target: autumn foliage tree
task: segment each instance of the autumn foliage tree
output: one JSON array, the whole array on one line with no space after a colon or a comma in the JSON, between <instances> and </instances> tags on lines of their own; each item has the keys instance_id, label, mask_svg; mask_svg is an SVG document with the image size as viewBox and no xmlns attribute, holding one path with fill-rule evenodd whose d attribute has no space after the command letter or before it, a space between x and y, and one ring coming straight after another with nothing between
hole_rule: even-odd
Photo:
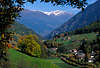
<instances>
[{"instance_id":1,"label":"autumn foliage tree","mask_svg":"<svg viewBox=\"0 0 100 68\"><path fill-rule=\"evenodd\" d=\"M24 35L26 36L22 36L18 41L19 48L20 48L22 52L26 53L33 56L40 57L41 55L41 48L39 44L33 39L35 39L33 35Z\"/></svg>"}]
</instances>

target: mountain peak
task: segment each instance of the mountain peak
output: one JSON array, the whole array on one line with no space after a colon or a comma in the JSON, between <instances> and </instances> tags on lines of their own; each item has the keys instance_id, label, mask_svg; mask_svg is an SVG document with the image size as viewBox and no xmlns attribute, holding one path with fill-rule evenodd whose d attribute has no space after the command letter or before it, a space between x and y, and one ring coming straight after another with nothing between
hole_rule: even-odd
<instances>
[{"instance_id":1,"label":"mountain peak","mask_svg":"<svg viewBox=\"0 0 100 68\"><path fill-rule=\"evenodd\" d=\"M62 11L58 10L51 13L54 13L56 15L48 15L43 12L45 11L35 10L29 10L25 9L27 10L23 10L20 15L21 15L21 17L19 21L20 23L25 25L26 26L30 28L40 35L44 36L48 34L55 29L60 26L65 22L67 22L65 21L72 17L73 16L67 13L68 12L64 13L66 11ZM60 14L59 16L57 15ZM62 14L63 13L65 14Z\"/></svg>"},{"instance_id":2,"label":"mountain peak","mask_svg":"<svg viewBox=\"0 0 100 68\"><path fill-rule=\"evenodd\" d=\"M65 12L67 11L55 10L57 11L45 12L44 13L44 14L49 15L53 15L57 16L63 14L67 14L65 13L73 15L70 13Z\"/></svg>"}]
</instances>

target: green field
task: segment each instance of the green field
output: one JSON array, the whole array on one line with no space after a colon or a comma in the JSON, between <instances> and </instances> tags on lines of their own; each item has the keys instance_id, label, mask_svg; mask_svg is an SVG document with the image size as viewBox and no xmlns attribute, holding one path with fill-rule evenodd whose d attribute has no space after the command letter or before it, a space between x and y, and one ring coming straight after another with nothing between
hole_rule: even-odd
<instances>
[{"instance_id":1,"label":"green field","mask_svg":"<svg viewBox=\"0 0 100 68\"><path fill-rule=\"evenodd\" d=\"M75 67L67 64L62 61L58 58L49 58L48 61L59 66L61 68L77 68L79 67Z\"/></svg>"},{"instance_id":2,"label":"green field","mask_svg":"<svg viewBox=\"0 0 100 68\"><path fill-rule=\"evenodd\" d=\"M10 68L76 68L70 65L66 64L58 58L54 58L44 59L37 58L28 56L15 50L11 49L10 48L8 52L9 54L9 60Z\"/></svg>"},{"instance_id":3,"label":"green field","mask_svg":"<svg viewBox=\"0 0 100 68\"><path fill-rule=\"evenodd\" d=\"M63 40L60 38L56 39L56 42L62 43L66 48L66 45L68 49L78 48L81 44L81 40L83 39L87 39L87 41L91 41L90 42L96 39L96 33L87 33L89 34L84 34L74 35L70 36L71 38L71 40ZM65 37L67 38L66 35Z\"/></svg>"},{"instance_id":4,"label":"green field","mask_svg":"<svg viewBox=\"0 0 100 68\"><path fill-rule=\"evenodd\" d=\"M83 34L75 35L71 36L71 39L74 40L80 40L85 39L89 40L89 41L97 39L96 38L96 33L89 33L87 34Z\"/></svg>"}]
</instances>

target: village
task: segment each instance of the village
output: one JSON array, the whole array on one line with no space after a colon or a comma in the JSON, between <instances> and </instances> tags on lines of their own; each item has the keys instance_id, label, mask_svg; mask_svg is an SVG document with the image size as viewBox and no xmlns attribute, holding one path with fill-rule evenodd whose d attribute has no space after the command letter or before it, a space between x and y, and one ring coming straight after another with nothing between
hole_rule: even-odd
<instances>
[{"instance_id":1,"label":"village","mask_svg":"<svg viewBox=\"0 0 100 68\"><path fill-rule=\"evenodd\" d=\"M63 41L63 42L67 40L67 41L71 41L71 43L77 42L74 44L75 46L76 43L80 43L79 46L72 49L66 49L70 47L66 47L65 48L66 44L62 49L61 51L61 47L60 48L60 51L58 46L62 46L62 44L55 46L51 44L52 46L49 45L51 43L48 44L49 46L49 48L47 48L49 51L50 53L52 50L52 54L56 55L56 57L60 57L62 61L63 60L65 63L69 63L73 65L79 66L80 65L84 65L82 66L87 65L88 67L90 63L90 67L93 63L97 62L99 55L100 54L98 42L99 43L98 41L100 40L100 35L98 32L95 37L97 38L91 42L87 41L89 40L87 37L82 39L83 40L73 40L73 39L70 35L69 37L67 31L64 35L63 33L58 36L57 34L54 39L55 40L57 41L55 42L59 42ZM60 40L56 40L59 39L60 38Z\"/></svg>"}]
</instances>

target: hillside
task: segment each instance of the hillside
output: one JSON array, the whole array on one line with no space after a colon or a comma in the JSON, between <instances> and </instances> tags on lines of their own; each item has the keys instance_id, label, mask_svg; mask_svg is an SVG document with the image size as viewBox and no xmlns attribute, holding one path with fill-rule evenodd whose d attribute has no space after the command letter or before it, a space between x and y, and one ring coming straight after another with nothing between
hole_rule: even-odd
<instances>
[{"instance_id":1,"label":"hillside","mask_svg":"<svg viewBox=\"0 0 100 68\"><path fill-rule=\"evenodd\" d=\"M61 26L49 34L48 38L50 38L56 34L59 33L67 31L71 31L77 29L77 28L81 28L87 25L92 23L93 22L98 21L96 20L100 20L100 11L99 13L100 5L99 7L100 3L100 0L99 0L94 3L90 5L82 12L80 12L73 17L69 20L66 22Z\"/></svg>"},{"instance_id":2,"label":"hillside","mask_svg":"<svg viewBox=\"0 0 100 68\"><path fill-rule=\"evenodd\" d=\"M99 32L100 30L100 21L96 21L96 22L90 24L82 28L77 29L73 31L69 32L69 34L84 34L94 32Z\"/></svg>"},{"instance_id":3,"label":"hillside","mask_svg":"<svg viewBox=\"0 0 100 68\"><path fill-rule=\"evenodd\" d=\"M86 39L89 41L87 42L91 42L96 39L96 33L86 33L88 34L84 34L74 35L70 36L71 40L67 40L67 37L68 36L63 37L66 38L66 40L63 40L62 37L57 39L56 38L56 42L62 43L64 48L65 48L69 49L67 50L77 48L81 45L81 40Z\"/></svg>"},{"instance_id":4,"label":"hillside","mask_svg":"<svg viewBox=\"0 0 100 68\"><path fill-rule=\"evenodd\" d=\"M24 24L16 23L14 24L13 24L11 29L9 29L9 31L16 32L16 34L23 35L35 34L36 35L41 39L43 38L40 36L31 29L26 27Z\"/></svg>"},{"instance_id":5,"label":"hillside","mask_svg":"<svg viewBox=\"0 0 100 68\"><path fill-rule=\"evenodd\" d=\"M65 67L70 68L68 67L73 68L77 68L66 64L59 59L55 58L57 59L53 58L52 60L52 58L48 59L44 59L32 57L24 54L12 49L9 49L8 54L9 52L9 68L62 68L62 66L65 66L63 68L67 68Z\"/></svg>"},{"instance_id":6,"label":"hillside","mask_svg":"<svg viewBox=\"0 0 100 68\"><path fill-rule=\"evenodd\" d=\"M100 67L100 63L98 63L99 59L100 51L99 52L100 48L99 46L100 42L99 44L100 39L100 35L98 33L100 32L95 33L95 32L90 33L86 32L87 33L79 34L65 35L62 33L57 35L51 40L46 41L45 44L47 44L47 45L49 52L49 53L54 54L61 54L62 58L63 61L69 64L79 66L81 68L81 67L84 68L98 68ZM93 62L89 61L91 54L91 52L93 52L97 55L94 55L94 59L96 60L91 61ZM97 24L99 23L94 23L88 26L85 27L90 27L90 28L96 24ZM85 55L83 59L81 56L82 59L80 59L80 54L82 56L84 53L86 56ZM93 29L90 29L94 31L94 28L98 29L96 28L98 28L96 25ZM57 49L56 51L58 52L56 52L51 48L55 48ZM85 56L86 57L88 58L86 60Z\"/></svg>"}]
</instances>

